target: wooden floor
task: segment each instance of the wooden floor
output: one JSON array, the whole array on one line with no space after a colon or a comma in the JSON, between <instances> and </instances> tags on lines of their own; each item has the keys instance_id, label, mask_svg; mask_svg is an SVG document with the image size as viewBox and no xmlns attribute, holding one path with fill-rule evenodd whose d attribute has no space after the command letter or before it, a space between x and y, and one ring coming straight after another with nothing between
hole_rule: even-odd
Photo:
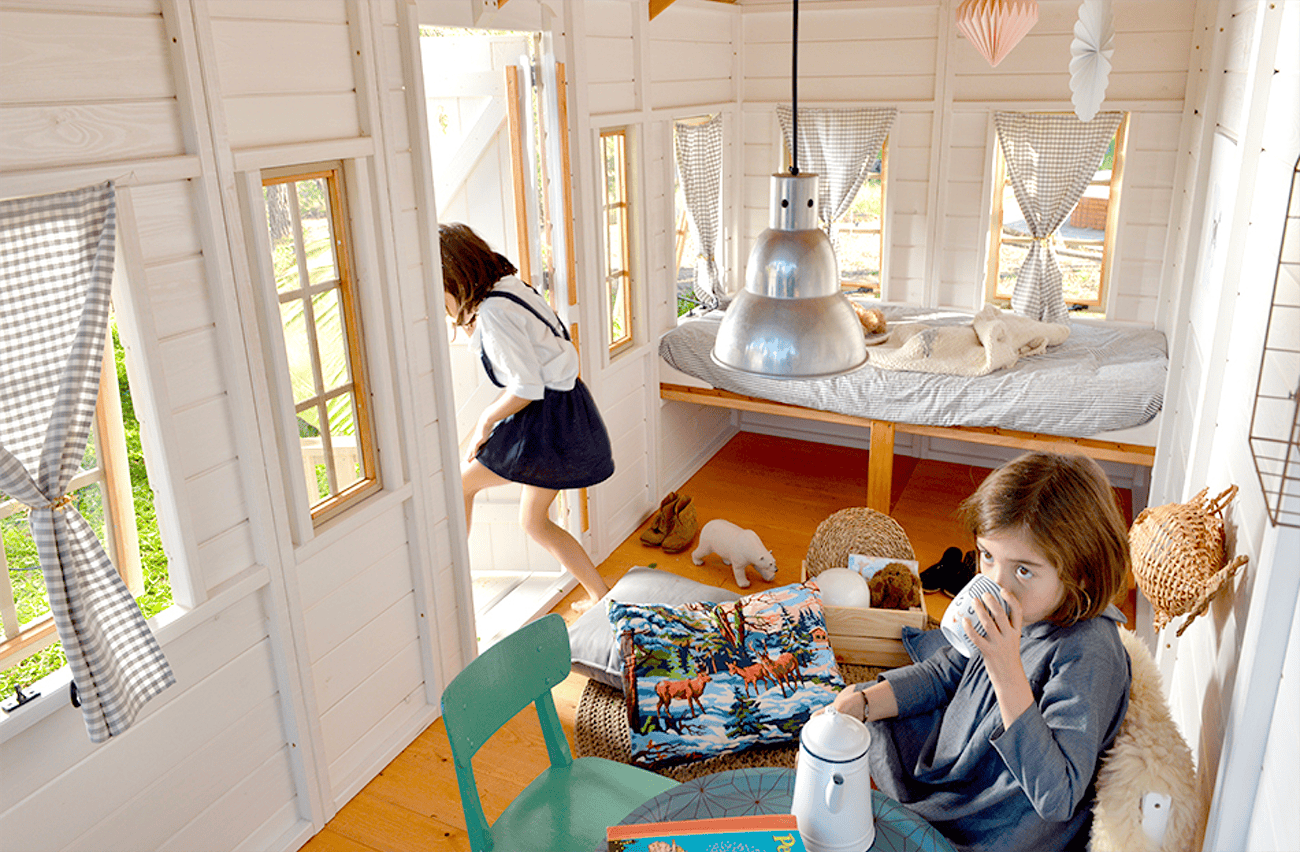
<instances>
[{"instance_id":1,"label":"wooden floor","mask_svg":"<svg viewBox=\"0 0 1300 852\"><path fill-rule=\"evenodd\" d=\"M778 572L771 586L799 581L801 559L816 525L838 509L865 505L867 452L740 432L679 491L694 498L701 525L718 516L757 531L776 559ZM303 849L314 852L469 850L446 730L439 719L342 809ZM899 457L895 460L892 516L905 528L922 568L937 561L947 546L970 547L954 517L956 507L988 473L988 469ZM548 763L535 713L529 708L505 726L475 758L475 771L484 808L491 822ZM635 532L598 567L611 586L630 566L652 565L717 586L735 588L730 569L711 558L697 568L687 552L673 556L642 545ZM560 717L572 743L574 712L587 679L572 674L553 692ZM931 614L939 618L949 599L935 595L926 602ZM572 622L569 601L581 594L580 588L554 610ZM1120 490L1120 499L1131 519L1129 492ZM752 592L769 586L751 574Z\"/></svg>"}]
</instances>

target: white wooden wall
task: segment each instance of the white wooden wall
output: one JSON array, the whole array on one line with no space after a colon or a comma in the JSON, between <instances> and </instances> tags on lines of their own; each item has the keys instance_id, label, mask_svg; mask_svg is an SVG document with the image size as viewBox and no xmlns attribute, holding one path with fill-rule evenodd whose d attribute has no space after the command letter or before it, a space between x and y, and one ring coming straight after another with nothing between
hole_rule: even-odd
<instances>
[{"instance_id":1,"label":"white wooden wall","mask_svg":"<svg viewBox=\"0 0 1300 852\"><path fill-rule=\"evenodd\" d=\"M1292 171L1300 146L1300 3L1235 2L1218 4L1204 22L1206 38L1194 121L1183 143L1189 165L1184 191L1193 196L1190 214L1177 224L1185 244L1179 284L1170 301L1170 325L1179 330L1171 356L1171 386L1153 483L1152 503L1181 502L1205 486L1214 494L1234 483L1241 488L1228 515L1230 548L1251 558L1231 589L1179 638L1168 628L1158 638L1157 654L1174 713L1196 755L1199 785L1213 797L1204 849L1287 849L1300 831L1295 802L1300 796L1300 743L1293 730L1300 683L1294 676L1295 612L1300 587L1294 567L1300 563L1300 534L1269 523L1248 443L1250 420Z\"/></svg>"},{"instance_id":2,"label":"white wooden wall","mask_svg":"<svg viewBox=\"0 0 1300 852\"><path fill-rule=\"evenodd\" d=\"M0 196L54 192L112 178L119 183L119 259L115 295L178 605L154 619L154 627L179 681L147 706L130 732L96 747L67 701L66 676L52 678L43 698L1 721L0 835L9 849L295 849L436 716L441 684L462 666L470 636L463 538L449 534L464 522L442 459L455 459L443 325L430 319L425 289L437 286L427 148L415 76L408 67L414 35L404 2L112 0L105 2L12 2L0 9ZM364 505L316 532L305 523L295 449L280 445L277 416L283 403L273 367L278 322L260 314L258 229L250 214L263 167L330 159L344 160L385 488Z\"/></svg>"}]
</instances>

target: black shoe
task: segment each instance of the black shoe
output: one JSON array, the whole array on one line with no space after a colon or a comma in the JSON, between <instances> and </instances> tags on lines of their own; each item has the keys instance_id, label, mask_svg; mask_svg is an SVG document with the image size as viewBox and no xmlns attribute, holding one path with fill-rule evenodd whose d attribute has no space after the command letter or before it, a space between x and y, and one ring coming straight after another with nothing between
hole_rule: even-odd
<instances>
[{"instance_id":1,"label":"black shoe","mask_svg":"<svg viewBox=\"0 0 1300 852\"><path fill-rule=\"evenodd\" d=\"M922 571L920 575L923 591L928 593L939 592L947 586L946 578L951 574L961 570L963 557L961 549L955 547L949 547L944 552L939 562Z\"/></svg>"},{"instance_id":2,"label":"black shoe","mask_svg":"<svg viewBox=\"0 0 1300 852\"><path fill-rule=\"evenodd\" d=\"M940 591L948 597L953 597L962 590L969 581L975 576L977 569L976 552L971 550L966 552L950 571L943 576L943 583Z\"/></svg>"}]
</instances>

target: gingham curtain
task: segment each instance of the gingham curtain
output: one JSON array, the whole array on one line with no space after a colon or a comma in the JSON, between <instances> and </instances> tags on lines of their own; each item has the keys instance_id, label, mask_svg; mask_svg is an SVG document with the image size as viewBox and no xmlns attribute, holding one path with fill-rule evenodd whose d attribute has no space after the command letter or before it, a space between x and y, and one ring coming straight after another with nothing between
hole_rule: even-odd
<instances>
[{"instance_id":1,"label":"gingham curtain","mask_svg":"<svg viewBox=\"0 0 1300 852\"><path fill-rule=\"evenodd\" d=\"M86 520L79 514L66 489L82 461L95 412L107 327L114 256L115 198L111 183L58 194L0 202L0 405L0 491L26 505L58 635L62 640L91 740L98 743L127 730L144 703L176 680L132 597Z\"/></svg>"},{"instance_id":2,"label":"gingham curtain","mask_svg":"<svg viewBox=\"0 0 1300 852\"><path fill-rule=\"evenodd\" d=\"M715 307L726 297L715 253L718 233L721 192L722 155L722 117L719 113L704 123L674 122L674 142L676 163L687 209L688 225L696 239L700 251L695 263L694 290L702 305Z\"/></svg>"},{"instance_id":3,"label":"gingham curtain","mask_svg":"<svg viewBox=\"0 0 1300 852\"><path fill-rule=\"evenodd\" d=\"M1033 238L1026 258L1019 271L1011 303L1015 312L1040 321L1059 323L1067 321L1068 311L1063 297L1062 276L1050 239L1082 197L1122 119L1122 112L1100 112L1090 122L1082 122L1072 114L1035 114L1016 112L995 112L995 126L1007 165L1007 175Z\"/></svg>"},{"instance_id":4,"label":"gingham curtain","mask_svg":"<svg viewBox=\"0 0 1300 852\"><path fill-rule=\"evenodd\" d=\"M819 174L818 215L833 242L836 236L832 225L851 205L897 116L896 108L799 108L797 165L800 171ZM777 111L787 149L793 152L792 108L781 103Z\"/></svg>"}]
</instances>

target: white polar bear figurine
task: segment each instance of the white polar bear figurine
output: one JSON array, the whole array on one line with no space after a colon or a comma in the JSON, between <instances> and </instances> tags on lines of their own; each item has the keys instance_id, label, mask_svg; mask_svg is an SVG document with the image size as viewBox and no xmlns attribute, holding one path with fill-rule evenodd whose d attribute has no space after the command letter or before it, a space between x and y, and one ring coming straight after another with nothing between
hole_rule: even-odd
<instances>
[{"instance_id":1,"label":"white polar bear figurine","mask_svg":"<svg viewBox=\"0 0 1300 852\"><path fill-rule=\"evenodd\" d=\"M700 532L699 545L692 553L693 564L700 565L705 557L712 553L717 554L723 563L731 566L737 585L741 588L748 588L750 583L746 576L746 566L751 565L765 581L772 581L777 571L773 556L764 546L757 533L722 519L708 521Z\"/></svg>"}]
</instances>

